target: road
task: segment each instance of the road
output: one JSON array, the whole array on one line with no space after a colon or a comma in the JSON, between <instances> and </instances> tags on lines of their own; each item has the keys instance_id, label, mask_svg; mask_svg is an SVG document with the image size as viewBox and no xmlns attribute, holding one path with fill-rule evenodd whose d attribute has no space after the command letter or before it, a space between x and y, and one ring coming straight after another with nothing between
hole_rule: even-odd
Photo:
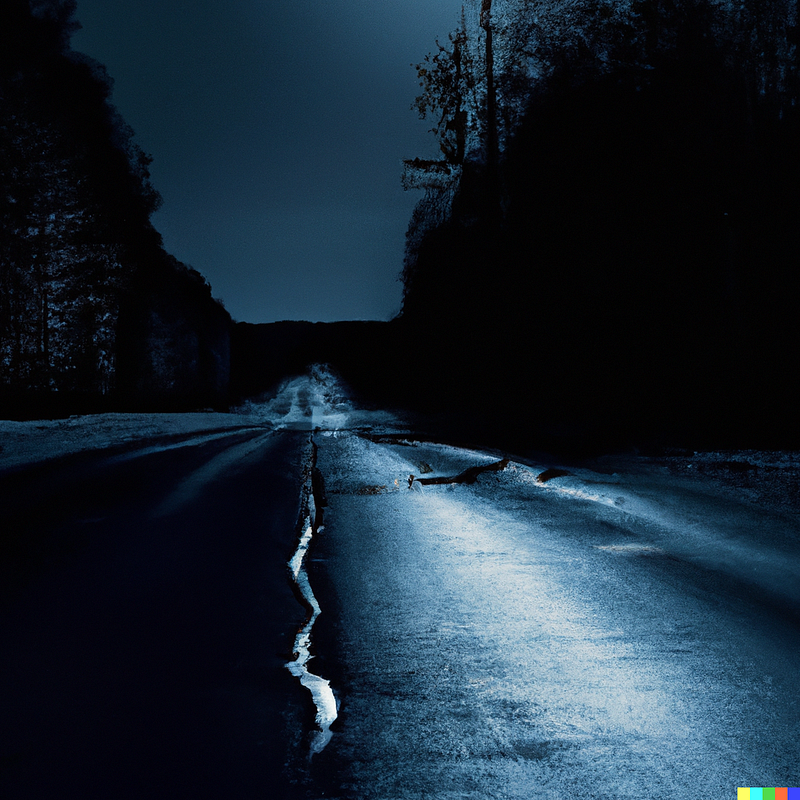
<instances>
[{"instance_id":1,"label":"road","mask_svg":"<svg viewBox=\"0 0 800 800\"><path fill-rule=\"evenodd\" d=\"M0 486L6 541L0 612L3 681L0 796L12 798L253 798L387 800L474 798L608 798L733 797L737 786L796 786L800 781L800 584L800 526L796 513L638 459L544 470L559 465L428 441L414 434L392 435L321 390L318 384L293 384L265 410L268 425L72 456L4 474ZM339 716L318 729L312 695L286 665L304 647L311 676L305 685L330 684Z\"/></svg>"},{"instance_id":2,"label":"road","mask_svg":"<svg viewBox=\"0 0 800 800\"><path fill-rule=\"evenodd\" d=\"M286 566L295 544L308 433L252 429L223 435L190 437L170 446L143 446L73 457L4 475L1 490L5 551L0 629L2 687L0 796L7 798L137 798L264 798L268 787L278 796L287 793L284 766L294 719L307 713L301 691L285 667L303 611L292 593Z\"/></svg>"},{"instance_id":3,"label":"road","mask_svg":"<svg viewBox=\"0 0 800 800\"><path fill-rule=\"evenodd\" d=\"M405 439L371 438L341 433L318 435L320 469L326 481L325 525L312 561L311 579L325 598L318 634L319 650L329 655L320 666L342 699L330 746L315 758L307 774L308 796L363 798L609 798L735 797L736 786L792 786L800 783L800 645L798 567L800 528L792 515L774 512L696 478L679 479L660 468L626 473L581 469L540 482L543 466L511 462L504 470L482 472L473 484L408 484L408 477L457 476L470 467L495 463L499 456Z\"/></svg>"}]
</instances>

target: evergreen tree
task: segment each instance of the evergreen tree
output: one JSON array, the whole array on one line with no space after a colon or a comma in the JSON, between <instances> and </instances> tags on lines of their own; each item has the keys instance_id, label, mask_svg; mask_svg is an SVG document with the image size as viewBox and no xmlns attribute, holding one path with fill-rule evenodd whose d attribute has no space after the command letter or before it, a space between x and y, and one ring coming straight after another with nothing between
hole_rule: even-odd
<instances>
[{"instance_id":1,"label":"evergreen tree","mask_svg":"<svg viewBox=\"0 0 800 800\"><path fill-rule=\"evenodd\" d=\"M109 102L111 82L100 65L69 50L69 37L76 29L74 0L4 5L2 28L5 46L0 75L0 224L4 233L0 245L0 280L3 298L0 304L0 386L9 391L108 393L114 385L116 324L121 297L136 268L131 243L148 238L158 243L148 219L160 200L149 182L148 159L133 142L132 133Z\"/></svg>"},{"instance_id":2,"label":"evergreen tree","mask_svg":"<svg viewBox=\"0 0 800 800\"><path fill-rule=\"evenodd\" d=\"M409 227L402 317L414 355L412 370L427 404L470 406L477 415L498 413L497 386L502 386L502 413L511 420L532 414L531 396L554 424L588 430L605 424L619 436L658 429L747 440L747 432L775 430L789 421L787 375L798 368L792 346L798 335L794 265L800 232L797 78L796 8L786 0L763 6L684 0L563 0L549 4L527 0L496 0L489 6L492 53L473 51L477 107L487 109L457 176L444 192L429 184ZM497 95L500 219L486 179L488 102L486 64L493 61ZM421 107L432 108L437 97L452 99L439 113L445 120L458 108L444 78L455 74L451 47L439 53L446 66L432 73Z\"/></svg>"}]
</instances>

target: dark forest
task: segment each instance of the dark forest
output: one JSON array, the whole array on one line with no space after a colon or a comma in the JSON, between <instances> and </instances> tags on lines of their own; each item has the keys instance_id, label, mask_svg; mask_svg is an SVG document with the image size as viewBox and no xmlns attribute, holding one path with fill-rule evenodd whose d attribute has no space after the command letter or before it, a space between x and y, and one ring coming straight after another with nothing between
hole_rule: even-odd
<instances>
[{"instance_id":1,"label":"dark forest","mask_svg":"<svg viewBox=\"0 0 800 800\"><path fill-rule=\"evenodd\" d=\"M410 229L402 320L413 343L414 371L436 403L506 414L517 425L531 424L602 442L681 440L710 445L795 440L793 379L797 369L798 138L796 29L787 25L793 10L780 4L740 10L683 0L674 3L642 2L615 16L587 4L570 33L532 30L522 49L539 62L539 79L520 86L519 73L497 76L497 119L479 119L475 147L441 147L458 179L428 188ZM439 136L471 140L452 119L439 126ZM466 31L436 56L451 61ZM499 159L490 153L492 125L501 142Z\"/></svg>"},{"instance_id":2,"label":"dark forest","mask_svg":"<svg viewBox=\"0 0 800 800\"><path fill-rule=\"evenodd\" d=\"M0 401L6 414L63 413L102 409L223 407L264 391L315 361L331 362L364 400L417 410L464 436L589 449L636 445L796 445L794 376L797 371L798 133L797 11L793 3L715 5L699 0L643 0L623 5L584 1L551 8L520 0L465 12L456 31L417 67L422 91L413 108L432 123L442 158L407 160L402 181L423 193L409 226L403 272L404 300L401 315L387 323L249 325L232 321L200 274L168 255L149 220L160 199L148 176L149 159L109 100L112 84L102 65L70 50L76 3L15 0L2 5L0 204L3 234L0 255Z\"/></svg>"},{"instance_id":3,"label":"dark forest","mask_svg":"<svg viewBox=\"0 0 800 800\"><path fill-rule=\"evenodd\" d=\"M75 27L75 1L30 3L26 0L9 0L0 10L0 215L3 233L0 247L0 402L5 412L18 415L59 414L116 407L181 407L187 404L218 405L227 401L230 318L212 297L203 276L166 254L149 218L161 201L149 179L149 157L134 143L133 133L109 100L113 84L102 65L69 49L69 38Z\"/></svg>"}]
</instances>

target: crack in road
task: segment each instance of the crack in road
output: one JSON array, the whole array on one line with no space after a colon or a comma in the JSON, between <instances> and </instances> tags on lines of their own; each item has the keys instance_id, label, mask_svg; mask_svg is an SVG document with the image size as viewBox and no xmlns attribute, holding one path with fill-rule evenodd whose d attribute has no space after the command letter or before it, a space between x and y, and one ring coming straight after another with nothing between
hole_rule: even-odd
<instances>
[{"instance_id":1,"label":"crack in road","mask_svg":"<svg viewBox=\"0 0 800 800\"><path fill-rule=\"evenodd\" d=\"M479 475L488 471L502 471L509 465L509 458L505 458L499 461L488 464L474 466L466 469L454 476L445 476L426 478L418 478L413 474L409 474L408 483L410 489L415 482L424 485L433 485L452 484L459 483L469 485L474 484Z\"/></svg>"},{"instance_id":2,"label":"crack in road","mask_svg":"<svg viewBox=\"0 0 800 800\"><path fill-rule=\"evenodd\" d=\"M316 465L317 457L317 447L311 436L311 459L306 471L307 476L303 489L303 498L298 546L288 564L296 590L307 612L306 619L296 635L293 650L293 659L286 664L287 668L311 694L316 711L315 722L317 729L313 732L309 752L309 759L323 750L332 738L331 726L338 716L338 706L329 681L309 671L307 665L313 657L311 635L314 624L321 613L321 608L312 590L305 566L305 559L314 536L323 530L323 513L322 508L325 503L322 476Z\"/></svg>"}]
</instances>

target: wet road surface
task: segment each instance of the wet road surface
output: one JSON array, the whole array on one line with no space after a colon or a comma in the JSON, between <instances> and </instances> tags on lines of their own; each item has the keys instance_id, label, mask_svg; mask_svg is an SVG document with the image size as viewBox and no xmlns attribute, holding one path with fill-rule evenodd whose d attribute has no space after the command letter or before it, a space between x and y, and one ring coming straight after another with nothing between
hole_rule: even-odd
<instances>
[{"instance_id":1,"label":"wet road surface","mask_svg":"<svg viewBox=\"0 0 800 800\"><path fill-rule=\"evenodd\" d=\"M265 409L272 426L190 438L167 448L141 445L65 459L0 475L5 541L0 585L1 699L0 796L12 798L243 798L406 800L413 798L588 798L665 800L685 796L732 797L737 786L796 786L800 781L800 528L796 515L762 507L699 481L633 466L627 472L595 467L543 472L548 465L514 458L488 471L503 455L372 432L363 413L356 429L326 375L293 383ZM309 619L290 574L305 575L321 610L310 635L308 670L331 684L339 716L321 738L311 696L286 666ZM288 566L316 509L322 512L302 562ZM310 470L313 437L319 481Z\"/></svg>"},{"instance_id":2,"label":"wet road surface","mask_svg":"<svg viewBox=\"0 0 800 800\"><path fill-rule=\"evenodd\" d=\"M76 457L2 476L4 579L0 623L2 699L0 703L0 796L11 799L74 798L261 798L288 794L284 770L290 731L306 713L305 701L285 665L302 611L291 591L285 568L295 543L307 433L245 431L168 449L146 448Z\"/></svg>"},{"instance_id":3,"label":"wet road surface","mask_svg":"<svg viewBox=\"0 0 800 800\"><path fill-rule=\"evenodd\" d=\"M409 474L455 476L470 466L495 462L495 455L419 443L378 441L341 432L319 435L319 465L326 482L326 524L312 563L311 582L324 589L318 634L321 666L342 700L330 746L314 760L306 778L307 797L376 798L614 798L733 797L737 786L791 786L800 783L800 636L796 589L777 572L772 586L769 567L781 562L786 573L797 569L798 522L663 476L573 475L538 483L536 470L514 462L501 472L483 472L473 484L408 485Z\"/></svg>"}]
</instances>

